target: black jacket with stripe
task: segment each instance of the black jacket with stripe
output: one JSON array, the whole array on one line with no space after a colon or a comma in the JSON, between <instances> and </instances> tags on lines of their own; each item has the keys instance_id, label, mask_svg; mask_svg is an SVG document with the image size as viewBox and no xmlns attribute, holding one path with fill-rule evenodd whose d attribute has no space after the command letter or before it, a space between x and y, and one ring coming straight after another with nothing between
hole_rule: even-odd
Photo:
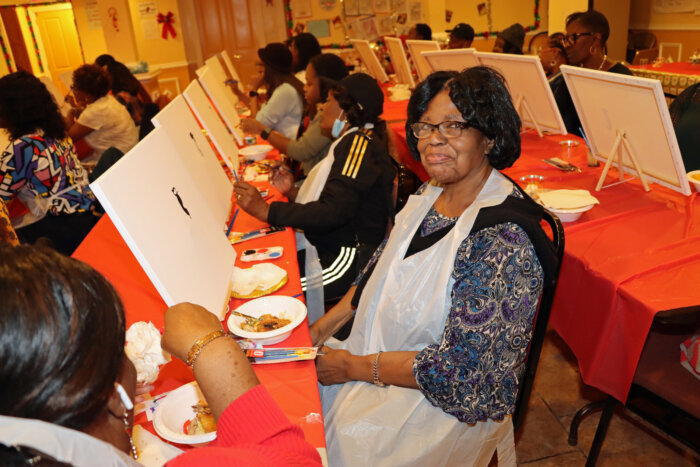
<instances>
[{"instance_id":1,"label":"black jacket with stripe","mask_svg":"<svg viewBox=\"0 0 700 467\"><path fill-rule=\"evenodd\" d=\"M317 249L322 258L336 253L343 246L360 246L359 267L363 267L385 236L389 218L393 216L392 185L395 173L385 142L369 129L363 129L342 136L334 151L334 161L321 195L317 201L305 204L278 202L271 203L268 218L270 225L287 226L303 230L307 238Z\"/></svg>"}]
</instances>

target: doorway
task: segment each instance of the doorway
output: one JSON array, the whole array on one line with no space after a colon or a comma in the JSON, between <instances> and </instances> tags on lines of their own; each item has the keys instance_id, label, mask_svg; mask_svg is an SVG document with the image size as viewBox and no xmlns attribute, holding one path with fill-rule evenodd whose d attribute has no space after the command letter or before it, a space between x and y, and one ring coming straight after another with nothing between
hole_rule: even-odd
<instances>
[{"instance_id":1,"label":"doorway","mask_svg":"<svg viewBox=\"0 0 700 467\"><path fill-rule=\"evenodd\" d=\"M45 72L49 75L63 96L69 92L68 86L66 82L71 83L66 78L78 67L85 63L74 19L71 3L62 4L30 7L27 8L31 20L35 27L35 32L40 55L45 67Z\"/></svg>"}]
</instances>

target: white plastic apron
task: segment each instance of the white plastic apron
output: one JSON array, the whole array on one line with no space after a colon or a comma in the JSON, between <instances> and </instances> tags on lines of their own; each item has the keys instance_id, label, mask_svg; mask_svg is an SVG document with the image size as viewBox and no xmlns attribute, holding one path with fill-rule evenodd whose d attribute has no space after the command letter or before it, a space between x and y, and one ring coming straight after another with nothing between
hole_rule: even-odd
<instances>
[{"instance_id":1,"label":"white plastic apron","mask_svg":"<svg viewBox=\"0 0 700 467\"><path fill-rule=\"evenodd\" d=\"M324 315L323 268L319 260L317 249L311 244L303 233L296 232L297 250L305 249L305 266L304 275L306 279L306 291L305 295L309 324L311 324ZM335 140L329 148L327 156L314 166L307 176L299 190L295 202L300 204L304 204L318 200L323 190L334 161L334 152L335 148L342 138L348 134L358 131L357 126L349 129L339 138Z\"/></svg>"},{"instance_id":2,"label":"white plastic apron","mask_svg":"<svg viewBox=\"0 0 700 467\"><path fill-rule=\"evenodd\" d=\"M27 188L24 188L18 192L18 197L29 210L29 212L21 217L21 220L16 224L13 223L13 228L18 229L30 225L44 218L47 214L54 200L58 198L63 194L74 189L79 191L80 184L73 184L47 197L43 197L37 196Z\"/></svg>"},{"instance_id":3,"label":"white plastic apron","mask_svg":"<svg viewBox=\"0 0 700 467\"><path fill-rule=\"evenodd\" d=\"M370 463L375 466L428 465L488 465L495 448L499 449L499 465L515 465L512 422L509 416L503 422L487 421L469 425L433 406L419 390L394 386L382 388L363 382L353 382L321 388L330 464L334 466L355 466ZM512 184L494 169L474 203L465 210L450 233L429 248L402 260L414 234L443 189L430 185L421 196L412 196L398 215L389 240L362 294L351 334L345 342L329 342L329 346L345 349L356 355L366 355L381 351L418 350L440 342L451 304L450 292L454 282L451 276L457 249L468 235L480 208L501 204L512 190Z\"/></svg>"}]
</instances>

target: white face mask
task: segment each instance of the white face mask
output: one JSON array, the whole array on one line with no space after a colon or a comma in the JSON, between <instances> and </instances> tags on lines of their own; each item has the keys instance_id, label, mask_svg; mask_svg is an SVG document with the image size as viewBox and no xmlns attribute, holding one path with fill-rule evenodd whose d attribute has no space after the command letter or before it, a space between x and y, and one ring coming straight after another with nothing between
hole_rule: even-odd
<instances>
[{"instance_id":1,"label":"white face mask","mask_svg":"<svg viewBox=\"0 0 700 467\"><path fill-rule=\"evenodd\" d=\"M342 109L340 115L336 118L334 122L331 130L331 134L333 138L338 138L342 132L346 124L346 120L340 120L343 115L343 111Z\"/></svg>"}]
</instances>

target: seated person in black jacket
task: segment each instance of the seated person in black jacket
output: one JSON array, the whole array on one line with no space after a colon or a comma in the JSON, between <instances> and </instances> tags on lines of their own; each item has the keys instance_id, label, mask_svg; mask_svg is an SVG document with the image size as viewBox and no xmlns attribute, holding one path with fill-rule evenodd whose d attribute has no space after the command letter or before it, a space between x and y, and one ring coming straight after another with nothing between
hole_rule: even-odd
<instances>
[{"instance_id":1,"label":"seated person in black jacket","mask_svg":"<svg viewBox=\"0 0 700 467\"><path fill-rule=\"evenodd\" d=\"M357 73L332 83L328 98L322 109L321 128L323 132L336 139L325 158L314 167L298 190L294 187L292 177L284 170L275 170L270 181L291 201L266 203L260 196L256 188L244 182L238 182L234 185L239 207L255 217L276 226L289 226L303 231L304 237L298 237L299 247L305 247L305 255L300 255L300 269L309 264L305 257L312 248L316 250L323 270L323 288L325 300L330 301L343 296L356 276L385 237L389 220L393 217L392 185L395 173L387 148L386 125L379 117L383 110L383 94L375 79L363 73Z\"/></svg>"},{"instance_id":2,"label":"seated person in black jacket","mask_svg":"<svg viewBox=\"0 0 700 467\"><path fill-rule=\"evenodd\" d=\"M673 102L670 107L670 112L686 172L700 170L700 83L696 83L683 91Z\"/></svg>"},{"instance_id":3,"label":"seated person in black jacket","mask_svg":"<svg viewBox=\"0 0 700 467\"><path fill-rule=\"evenodd\" d=\"M609 61L607 57L607 47L606 43L610 32L608 21L602 13L594 10L583 12L576 12L568 16L566 22L566 34L563 41L569 65L621 74L632 75L631 71L621 63ZM580 135L581 124L570 94L562 75L558 74L550 79L550 86L568 133Z\"/></svg>"}]
</instances>

